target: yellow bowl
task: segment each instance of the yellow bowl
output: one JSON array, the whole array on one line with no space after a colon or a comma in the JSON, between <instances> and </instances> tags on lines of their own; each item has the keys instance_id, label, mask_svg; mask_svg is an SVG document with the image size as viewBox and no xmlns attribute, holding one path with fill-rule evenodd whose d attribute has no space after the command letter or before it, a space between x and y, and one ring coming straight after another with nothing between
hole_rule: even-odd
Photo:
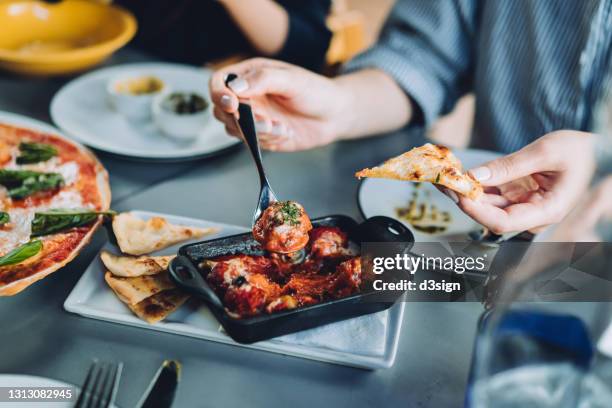
<instances>
[{"instance_id":1,"label":"yellow bowl","mask_svg":"<svg viewBox=\"0 0 612 408\"><path fill-rule=\"evenodd\" d=\"M129 41L136 34L137 24L132 14L118 7L105 5L92 0L66 0L53 4L32 0L0 0L0 68L22 74L42 76L58 75L78 72L101 62Z\"/></svg>"}]
</instances>

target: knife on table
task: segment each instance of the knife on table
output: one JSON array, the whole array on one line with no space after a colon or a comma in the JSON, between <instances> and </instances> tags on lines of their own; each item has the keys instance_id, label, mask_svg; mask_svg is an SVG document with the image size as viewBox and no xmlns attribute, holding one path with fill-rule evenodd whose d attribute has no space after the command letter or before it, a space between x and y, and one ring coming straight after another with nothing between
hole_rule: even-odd
<instances>
[{"instance_id":1,"label":"knife on table","mask_svg":"<svg viewBox=\"0 0 612 408\"><path fill-rule=\"evenodd\" d=\"M179 362L174 360L164 360L160 367L156 373L147 389L144 393L136 407L143 408L170 408L173 402L176 390L180 377L180 372L181 366Z\"/></svg>"}]
</instances>

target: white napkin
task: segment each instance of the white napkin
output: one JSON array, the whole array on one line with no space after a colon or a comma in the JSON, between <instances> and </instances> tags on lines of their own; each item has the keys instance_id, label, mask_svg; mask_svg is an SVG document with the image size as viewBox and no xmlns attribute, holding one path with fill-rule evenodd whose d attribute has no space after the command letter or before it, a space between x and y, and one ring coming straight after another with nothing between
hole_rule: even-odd
<instances>
[{"instance_id":1,"label":"white napkin","mask_svg":"<svg viewBox=\"0 0 612 408\"><path fill-rule=\"evenodd\" d=\"M388 309L380 312L359 317L276 338L274 341L321 348L325 348L337 351L368 356L384 356L389 316Z\"/></svg>"}]
</instances>

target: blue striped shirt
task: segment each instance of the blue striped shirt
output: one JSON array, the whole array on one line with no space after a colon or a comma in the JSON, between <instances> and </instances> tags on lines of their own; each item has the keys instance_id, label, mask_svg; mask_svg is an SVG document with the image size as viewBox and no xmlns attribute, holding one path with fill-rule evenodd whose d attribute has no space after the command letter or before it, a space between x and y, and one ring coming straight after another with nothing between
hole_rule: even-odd
<instances>
[{"instance_id":1,"label":"blue striped shirt","mask_svg":"<svg viewBox=\"0 0 612 408\"><path fill-rule=\"evenodd\" d=\"M347 64L346 71L368 68L379 68L389 73L419 107L426 127L451 110L459 97L468 92L476 93L476 113L473 142L474 146L508 152L516 150L548 132L560 129L592 130L593 124L593 109L602 93L604 79L612 64L612 0L398 0L377 44Z\"/></svg>"}]
</instances>

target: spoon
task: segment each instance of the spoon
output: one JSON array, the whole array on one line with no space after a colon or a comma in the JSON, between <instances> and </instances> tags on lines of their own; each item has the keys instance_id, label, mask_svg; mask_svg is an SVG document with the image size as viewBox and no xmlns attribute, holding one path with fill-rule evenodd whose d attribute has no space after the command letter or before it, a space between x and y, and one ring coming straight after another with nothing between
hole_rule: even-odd
<instances>
[{"instance_id":1,"label":"spoon","mask_svg":"<svg viewBox=\"0 0 612 408\"><path fill-rule=\"evenodd\" d=\"M252 223L253 227L260 217L265 209L269 207L271 203L277 202L278 200L269 184L262 162L261 152L258 141L256 129L252 112L250 105L246 103L240 102L238 109L239 117L236 121L237 126L240 131L242 138L247 146L256 165L260 180L260 191L258 204L253 216ZM229 73L225 79L225 83L228 88L230 82L237 78L237 74Z\"/></svg>"}]
</instances>

